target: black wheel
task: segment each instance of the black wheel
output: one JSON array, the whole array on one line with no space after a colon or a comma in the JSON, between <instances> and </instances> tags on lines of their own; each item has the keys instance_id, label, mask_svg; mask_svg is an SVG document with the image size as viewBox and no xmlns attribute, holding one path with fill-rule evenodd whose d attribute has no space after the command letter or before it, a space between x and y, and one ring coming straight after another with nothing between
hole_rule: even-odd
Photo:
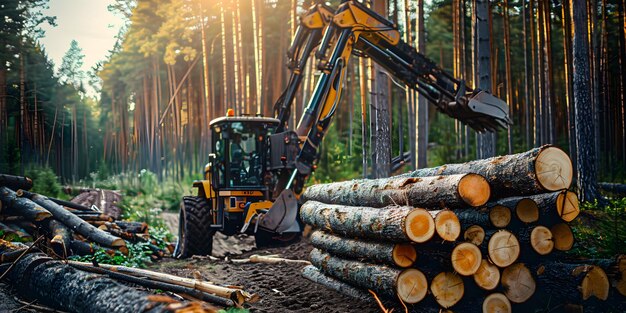
<instances>
[{"instance_id":1,"label":"black wheel","mask_svg":"<svg viewBox=\"0 0 626 313\"><path fill-rule=\"evenodd\" d=\"M255 243L257 248L268 247L275 247L286 246L298 242L301 238L301 232L295 232L279 234L274 233L270 232L260 229L259 228L255 234Z\"/></svg>"},{"instance_id":2,"label":"black wheel","mask_svg":"<svg viewBox=\"0 0 626 313\"><path fill-rule=\"evenodd\" d=\"M193 255L210 255L212 251L213 237L215 230L210 230L211 218L211 206L204 197L185 196L181 204L179 219L179 226L178 241L173 255L178 258L187 258Z\"/></svg>"}]
</instances>

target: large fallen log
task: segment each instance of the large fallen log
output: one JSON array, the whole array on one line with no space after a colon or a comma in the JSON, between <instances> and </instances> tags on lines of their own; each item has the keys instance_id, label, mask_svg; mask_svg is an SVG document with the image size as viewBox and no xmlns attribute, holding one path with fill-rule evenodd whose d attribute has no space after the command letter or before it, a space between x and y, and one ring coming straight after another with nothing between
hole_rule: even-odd
<instances>
[{"instance_id":1,"label":"large fallen log","mask_svg":"<svg viewBox=\"0 0 626 313\"><path fill-rule=\"evenodd\" d=\"M123 285L103 276L80 271L59 261L54 261L42 254L33 253L27 255L17 262L15 267L9 274L13 286L22 294L33 298L41 303L53 308L70 312L88 312L92 313L121 312L202 312L196 303L194 311L190 311L192 303L182 303L172 298L154 295Z\"/></svg>"},{"instance_id":2,"label":"large fallen log","mask_svg":"<svg viewBox=\"0 0 626 313\"><path fill-rule=\"evenodd\" d=\"M420 169L400 176L403 177L423 177L441 175L451 175L467 173L476 173L485 177L491 186L493 198L501 198L509 196L535 194L550 191L555 191L569 188L572 182L573 170L571 161L567 154L557 147L546 145L526 152L472 161L459 164L448 164L433 168Z\"/></svg>"},{"instance_id":3,"label":"large fallen log","mask_svg":"<svg viewBox=\"0 0 626 313\"><path fill-rule=\"evenodd\" d=\"M20 189L29 190L33 187L33 183L31 179L27 177L10 175L6 174L0 174L0 186L5 186L11 189L16 190Z\"/></svg>"},{"instance_id":4,"label":"large fallen log","mask_svg":"<svg viewBox=\"0 0 626 313\"><path fill-rule=\"evenodd\" d=\"M33 221L41 221L52 216L52 214L41 206L26 198L22 198L17 196L16 192L6 187L0 187L0 199L3 207L2 214L22 216L28 220Z\"/></svg>"},{"instance_id":5,"label":"large fallen log","mask_svg":"<svg viewBox=\"0 0 626 313\"><path fill-rule=\"evenodd\" d=\"M401 267L409 267L415 262L417 255L415 248L411 245L406 243L399 243L376 242L344 238L325 233L321 231L317 230L311 234L310 239L313 246L333 255L345 258L360 259L365 259L371 262L380 263L384 263Z\"/></svg>"},{"instance_id":6,"label":"large fallen log","mask_svg":"<svg viewBox=\"0 0 626 313\"><path fill-rule=\"evenodd\" d=\"M364 300L370 300L371 297L366 291L356 288L341 281L326 275L321 272L316 267L312 265L307 265L302 270L302 276L314 282L334 290L340 293L357 299Z\"/></svg>"},{"instance_id":7,"label":"large fallen log","mask_svg":"<svg viewBox=\"0 0 626 313\"><path fill-rule=\"evenodd\" d=\"M332 233L340 234L346 237L368 238L383 241L401 242L405 241L424 242L432 238L435 232L435 225L431 214L426 210L409 207L391 206L383 209L326 204L315 201L308 201L301 207L300 217L303 222Z\"/></svg>"},{"instance_id":8,"label":"large fallen log","mask_svg":"<svg viewBox=\"0 0 626 313\"><path fill-rule=\"evenodd\" d=\"M239 305L254 297L240 289L230 288L217 285L208 282L161 273L143 269L134 268L105 264L99 264L98 266L111 271L133 276L146 278L158 281L196 289L200 291L214 294L221 297L233 300ZM69 265L89 266L93 266L93 264L89 263L73 261L68 261Z\"/></svg>"},{"instance_id":9,"label":"large fallen log","mask_svg":"<svg viewBox=\"0 0 626 313\"><path fill-rule=\"evenodd\" d=\"M313 249L310 256L312 264L326 274L355 286L366 289L370 289L381 295L394 299L399 297L403 302L413 304L422 300L426 295L428 288L428 284L425 275L417 269L412 269L400 270L384 266L364 263L356 261L342 259L322 252L317 249Z\"/></svg>"},{"instance_id":10,"label":"large fallen log","mask_svg":"<svg viewBox=\"0 0 626 313\"><path fill-rule=\"evenodd\" d=\"M59 205L70 208L75 210L87 212L97 212L86 206L81 205L73 202L63 200L49 197L50 200Z\"/></svg>"},{"instance_id":11,"label":"large fallen log","mask_svg":"<svg viewBox=\"0 0 626 313\"><path fill-rule=\"evenodd\" d=\"M17 194L31 199L34 202L40 205L50 212L58 220L75 232L85 236L88 240L93 241L99 244L111 247L123 247L127 245L124 240L103 231L91 225L67 210L50 200L44 196L20 190Z\"/></svg>"},{"instance_id":12,"label":"large fallen log","mask_svg":"<svg viewBox=\"0 0 626 313\"><path fill-rule=\"evenodd\" d=\"M468 205L475 207L485 204L490 196L490 187L484 177L474 174L461 174L457 175L423 177L415 178L407 177L403 178L395 177L379 179L366 179L315 185L308 187L302 195L303 200L312 200L322 202L358 206L381 207L392 205L405 205L417 207L435 207L462 208Z\"/></svg>"}]
</instances>

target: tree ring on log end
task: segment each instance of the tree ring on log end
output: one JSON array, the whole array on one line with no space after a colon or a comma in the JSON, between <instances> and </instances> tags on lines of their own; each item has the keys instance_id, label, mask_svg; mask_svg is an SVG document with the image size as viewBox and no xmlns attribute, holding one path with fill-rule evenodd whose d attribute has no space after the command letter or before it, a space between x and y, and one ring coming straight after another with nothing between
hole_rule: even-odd
<instances>
[{"instance_id":1,"label":"tree ring on log end","mask_svg":"<svg viewBox=\"0 0 626 313\"><path fill-rule=\"evenodd\" d=\"M504 269L501 278L502 287L504 288L506 297L511 301L515 303L522 303L526 301L534 294L536 287L536 283L529 269L521 263L517 263Z\"/></svg>"},{"instance_id":2,"label":"tree ring on log end","mask_svg":"<svg viewBox=\"0 0 626 313\"><path fill-rule=\"evenodd\" d=\"M431 291L437 302L444 308L449 308L458 302L464 296L464 284L461 277L451 272L441 272L431 281Z\"/></svg>"},{"instance_id":3,"label":"tree ring on log end","mask_svg":"<svg viewBox=\"0 0 626 313\"><path fill-rule=\"evenodd\" d=\"M464 202L471 206L476 207L483 205L487 202L490 197L490 189L489 185L487 181L483 176L476 174L471 173L466 175L458 182L458 192L460 196Z\"/></svg>"},{"instance_id":4,"label":"tree ring on log end","mask_svg":"<svg viewBox=\"0 0 626 313\"><path fill-rule=\"evenodd\" d=\"M477 225L473 225L466 229L464 233L464 240L474 244L478 246L480 246L484 240L485 236L485 232L483 228L481 226Z\"/></svg>"},{"instance_id":5,"label":"tree ring on log end","mask_svg":"<svg viewBox=\"0 0 626 313\"><path fill-rule=\"evenodd\" d=\"M509 208L501 205L496 205L490 209L489 213L489 217L490 221L494 227L500 228L504 228L510 223L511 219L511 212Z\"/></svg>"},{"instance_id":6,"label":"tree ring on log end","mask_svg":"<svg viewBox=\"0 0 626 313\"><path fill-rule=\"evenodd\" d=\"M541 255L546 255L553 251L554 245L554 241L552 233L547 227L541 226L537 226L531 231L530 240L531 245L534 251Z\"/></svg>"},{"instance_id":7,"label":"tree ring on log end","mask_svg":"<svg viewBox=\"0 0 626 313\"><path fill-rule=\"evenodd\" d=\"M566 251L570 250L573 246L574 242L574 236L570 226L565 223L558 223L560 224L553 225L550 230L552 234L554 243L554 248L560 251Z\"/></svg>"},{"instance_id":8,"label":"tree ring on log end","mask_svg":"<svg viewBox=\"0 0 626 313\"><path fill-rule=\"evenodd\" d=\"M535 173L540 186L549 191L555 191L569 188L572 182L573 173L573 169L571 161L568 155L559 148L551 146L542 150L536 158L535 163Z\"/></svg>"},{"instance_id":9,"label":"tree ring on log end","mask_svg":"<svg viewBox=\"0 0 626 313\"><path fill-rule=\"evenodd\" d=\"M401 244L395 244L392 253L392 257L396 265L400 267L410 267L416 261L417 257L417 253L413 245L406 243Z\"/></svg>"},{"instance_id":10,"label":"tree ring on log end","mask_svg":"<svg viewBox=\"0 0 626 313\"><path fill-rule=\"evenodd\" d=\"M520 255L520 245L515 235L505 230L500 230L492 235L488 244L488 252L490 260L496 265L500 267L506 267L514 263Z\"/></svg>"},{"instance_id":11,"label":"tree ring on log end","mask_svg":"<svg viewBox=\"0 0 626 313\"><path fill-rule=\"evenodd\" d=\"M483 303L482 310L483 313L508 313L512 312L512 307L510 302L507 297L503 294L499 293L494 293L486 297Z\"/></svg>"},{"instance_id":12,"label":"tree ring on log end","mask_svg":"<svg viewBox=\"0 0 626 313\"><path fill-rule=\"evenodd\" d=\"M557 196L556 204L557 212L559 217L566 222L570 222L578 216L580 211L578 197L574 192L565 191Z\"/></svg>"},{"instance_id":13,"label":"tree ring on log end","mask_svg":"<svg viewBox=\"0 0 626 313\"><path fill-rule=\"evenodd\" d=\"M405 225L406 234L409 239L413 241L418 243L422 243L427 241L432 238L435 232L435 225L434 221L432 217L428 211L424 209L419 208L414 210L413 210L407 214Z\"/></svg>"},{"instance_id":14,"label":"tree ring on log end","mask_svg":"<svg viewBox=\"0 0 626 313\"><path fill-rule=\"evenodd\" d=\"M416 269L408 269L403 271L399 275L397 281L396 291L401 300L406 303L413 304L417 303L422 300L425 296L427 292L428 288L428 283L426 278L424 274L420 271Z\"/></svg>"},{"instance_id":15,"label":"tree ring on log end","mask_svg":"<svg viewBox=\"0 0 626 313\"><path fill-rule=\"evenodd\" d=\"M447 241L455 241L459 237L461 230L461 226L459 220L457 216L453 211L449 210L442 210L436 215L435 220L435 228L439 236L443 239Z\"/></svg>"},{"instance_id":16,"label":"tree ring on log end","mask_svg":"<svg viewBox=\"0 0 626 313\"><path fill-rule=\"evenodd\" d=\"M610 284L607 276L604 270L597 266L590 266L590 268L583 279L580 288L582 295L583 300L586 300L593 296L603 301L607 300L609 294Z\"/></svg>"},{"instance_id":17,"label":"tree ring on log end","mask_svg":"<svg viewBox=\"0 0 626 313\"><path fill-rule=\"evenodd\" d=\"M476 273L479 268L481 264L482 259L482 255L480 249L474 244L465 242L458 245L452 250L451 257L452 264L455 271L461 275L466 276L472 275Z\"/></svg>"},{"instance_id":18,"label":"tree ring on log end","mask_svg":"<svg viewBox=\"0 0 626 313\"><path fill-rule=\"evenodd\" d=\"M539 221L539 208L534 200L528 198L524 198L517 203L515 211L517 216L519 220L525 223L531 223Z\"/></svg>"},{"instance_id":19,"label":"tree ring on log end","mask_svg":"<svg viewBox=\"0 0 626 313\"><path fill-rule=\"evenodd\" d=\"M475 283L481 288L485 290L492 290L496 288L500 282L500 272L497 266L493 265L488 260L483 259L478 270L473 276Z\"/></svg>"}]
</instances>

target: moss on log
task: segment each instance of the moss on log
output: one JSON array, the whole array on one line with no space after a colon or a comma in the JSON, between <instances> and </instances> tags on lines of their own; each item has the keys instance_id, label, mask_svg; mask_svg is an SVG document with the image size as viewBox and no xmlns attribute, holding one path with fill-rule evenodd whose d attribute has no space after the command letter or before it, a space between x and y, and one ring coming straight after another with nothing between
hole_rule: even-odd
<instances>
[{"instance_id":1,"label":"moss on log","mask_svg":"<svg viewBox=\"0 0 626 313\"><path fill-rule=\"evenodd\" d=\"M380 265L369 264L356 261L342 259L322 252L318 249L311 250L311 263L326 274L352 285L366 289L370 289L386 297L395 299L399 298L406 303L414 304L422 300L426 295L428 288L427 280L423 273L416 269L411 269L401 270Z\"/></svg>"},{"instance_id":2,"label":"moss on log","mask_svg":"<svg viewBox=\"0 0 626 313\"><path fill-rule=\"evenodd\" d=\"M345 237L353 237L374 239L380 241L386 241L401 242L405 241L424 242L432 238L435 232L434 220L428 211L410 207L390 206L383 209L327 204L315 201L308 201L301 207L300 217L303 222L331 233L339 234Z\"/></svg>"},{"instance_id":3,"label":"moss on log","mask_svg":"<svg viewBox=\"0 0 626 313\"><path fill-rule=\"evenodd\" d=\"M312 233L310 239L313 246L333 255L345 258L358 259L362 259L376 263L384 263L401 267L409 267L415 262L417 255L415 249L411 244L405 243L398 243L376 242L354 239L344 238L325 233L318 230Z\"/></svg>"},{"instance_id":4,"label":"moss on log","mask_svg":"<svg viewBox=\"0 0 626 313\"><path fill-rule=\"evenodd\" d=\"M396 177L379 179L366 179L315 185L307 188L301 197L305 200L312 200L327 203L341 204L357 206L382 207L390 205L407 205L417 207L437 207L462 208L468 205L476 207L485 204L490 196L490 188L484 177L474 174L460 174L459 175L420 177L413 178L409 177L401 178Z\"/></svg>"},{"instance_id":5,"label":"moss on log","mask_svg":"<svg viewBox=\"0 0 626 313\"><path fill-rule=\"evenodd\" d=\"M485 177L492 188L492 195L494 199L518 195L528 195L557 190L568 189L571 185L573 173L571 161L567 155L560 149L550 145L546 145L526 152L472 161L464 163L443 165L435 168L420 169L400 176L403 177L421 177L441 175L451 175L467 173L476 173Z\"/></svg>"}]
</instances>

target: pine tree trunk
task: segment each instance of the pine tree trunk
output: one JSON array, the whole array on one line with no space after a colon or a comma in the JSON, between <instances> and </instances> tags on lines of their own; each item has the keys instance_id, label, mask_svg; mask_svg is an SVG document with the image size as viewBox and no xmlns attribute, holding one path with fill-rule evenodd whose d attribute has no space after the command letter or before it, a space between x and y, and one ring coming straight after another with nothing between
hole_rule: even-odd
<instances>
[{"instance_id":1,"label":"pine tree trunk","mask_svg":"<svg viewBox=\"0 0 626 313\"><path fill-rule=\"evenodd\" d=\"M593 112L591 97L591 91L589 83L590 72L589 67L589 49L587 27L587 15L586 2L581 0L574 0L572 3L572 23L574 28L573 49L573 81L574 103L576 131L577 170L578 176L577 181L577 185L579 192L579 197L581 201L594 201L600 197L597 188L596 154L595 139L595 120Z\"/></svg>"},{"instance_id":2,"label":"pine tree trunk","mask_svg":"<svg viewBox=\"0 0 626 313\"><path fill-rule=\"evenodd\" d=\"M474 0L475 20L476 49L474 57L476 61L476 87L486 91L491 92L491 69L490 62L491 58L490 53L491 41L489 27L491 16L489 1L485 0ZM496 155L495 146L495 134L490 132L481 134L477 134L477 158L482 159L492 157Z\"/></svg>"}]
</instances>

